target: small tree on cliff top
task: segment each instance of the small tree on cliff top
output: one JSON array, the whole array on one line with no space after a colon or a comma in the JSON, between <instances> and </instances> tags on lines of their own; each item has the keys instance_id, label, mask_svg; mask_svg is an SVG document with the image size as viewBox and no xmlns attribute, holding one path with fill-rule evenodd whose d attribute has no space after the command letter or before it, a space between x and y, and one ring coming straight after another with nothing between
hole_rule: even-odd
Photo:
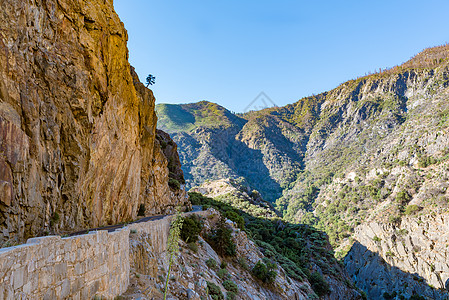
<instances>
[{"instance_id":1,"label":"small tree on cliff top","mask_svg":"<svg viewBox=\"0 0 449 300\"><path fill-rule=\"evenodd\" d=\"M153 85L155 83L155 79L156 77L151 74L149 74L146 78L146 86L148 87L149 85Z\"/></svg>"}]
</instances>

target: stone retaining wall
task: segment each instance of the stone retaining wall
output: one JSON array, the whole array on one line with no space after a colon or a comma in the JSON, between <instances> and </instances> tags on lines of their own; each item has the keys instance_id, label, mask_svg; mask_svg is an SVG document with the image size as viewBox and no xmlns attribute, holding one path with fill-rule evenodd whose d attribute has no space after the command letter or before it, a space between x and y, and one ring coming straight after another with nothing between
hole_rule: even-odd
<instances>
[{"instance_id":1,"label":"stone retaining wall","mask_svg":"<svg viewBox=\"0 0 449 300\"><path fill-rule=\"evenodd\" d=\"M117 232L98 231L88 234L73 237L63 238L59 236L52 236L29 239L26 244L14 247L0 249L0 299L90 299L96 295L105 297L109 299L126 291L129 281L129 229L125 228Z\"/></svg>"},{"instance_id":2,"label":"stone retaining wall","mask_svg":"<svg viewBox=\"0 0 449 300\"><path fill-rule=\"evenodd\" d=\"M18 246L0 249L0 300L7 299L90 299L96 296L112 299L126 291L129 283L130 256L129 251L129 239L130 231L143 232L151 236L152 250L162 254L166 249L169 227L172 215L159 220L131 224L126 227L111 233L104 230L73 237L62 238L58 236L49 236L29 239L26 244ZM205 213L196 212L201 215Z\"/></svg>"}]
</instances>

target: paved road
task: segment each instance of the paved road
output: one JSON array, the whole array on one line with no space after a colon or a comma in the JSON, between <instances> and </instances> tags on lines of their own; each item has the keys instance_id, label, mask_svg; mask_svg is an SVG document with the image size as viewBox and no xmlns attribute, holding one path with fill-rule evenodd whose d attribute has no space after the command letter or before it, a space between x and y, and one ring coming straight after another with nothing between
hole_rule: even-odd
<instances>
[{"instance_id":1,"label":"paved road","mask_svg":"<svg viewBox=\"0 0 449 300\"><path fill-rule=\"evenodd\" d=\"M74 232L68 235L69 236L74 236L79 235L86 234L92 231L107 230L108 232L112 232L116 230L124 227L128 225L129 224L146 222L149 221L153 221L162 219L171 214L166 214L168 215L162 215L145 217L135 221L128 223L113 225L106 226L85 230ZM190 212L197 212L202 211L202 206L200 205L193 205L192 207L192 211Z\"/></svg>"}]
</instances>

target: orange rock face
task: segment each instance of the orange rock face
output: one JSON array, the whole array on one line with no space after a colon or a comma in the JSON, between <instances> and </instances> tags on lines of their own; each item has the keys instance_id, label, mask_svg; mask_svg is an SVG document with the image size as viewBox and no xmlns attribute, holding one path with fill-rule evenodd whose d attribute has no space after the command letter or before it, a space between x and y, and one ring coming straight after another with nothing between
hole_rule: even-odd
<instances>
[{"instance_id":1,"label":"orange rock face","mask_svg":"<svg viewBox=\"0 0 449 300\"><path fill-rule=\"evenodd\" d=\"M114 11L112 1L64 0L30 1L2 0L0 16L0 241L22 239L48 232L66 231L126 221L136 217L140 204L145 204L147 214L163 212L185 200L185 191L168 188L168 162L155 138L156 120L153 94L139 82L128 62L127 32Z\"/></svg>"}]
</instances>

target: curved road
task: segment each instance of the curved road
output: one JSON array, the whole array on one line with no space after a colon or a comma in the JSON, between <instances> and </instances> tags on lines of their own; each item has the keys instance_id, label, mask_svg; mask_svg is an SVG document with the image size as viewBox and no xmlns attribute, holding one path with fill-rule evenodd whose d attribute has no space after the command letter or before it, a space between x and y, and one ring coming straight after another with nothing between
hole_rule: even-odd
<instances>
[{"instance_id":1,"label":"curved road","mask_svg":"<svg viewBox=\"0 0 449 300\"><path fill-rule=\"evenodd\" d=\"M68 236L75 236L79 235L86 234L92 231L107 230L108 232L112 232L116 230L124 227L128 225L128 224L139 223L143 222L159 220L167 216L173 214L169 214L165 215L162 215L145 217L135 221L127 223L107 226L95 228L79 231L68 234ZM198 212L202 210L202 206L200 205L194 205L193 204L191 212Z\"/></svg>"}]
</instances>

